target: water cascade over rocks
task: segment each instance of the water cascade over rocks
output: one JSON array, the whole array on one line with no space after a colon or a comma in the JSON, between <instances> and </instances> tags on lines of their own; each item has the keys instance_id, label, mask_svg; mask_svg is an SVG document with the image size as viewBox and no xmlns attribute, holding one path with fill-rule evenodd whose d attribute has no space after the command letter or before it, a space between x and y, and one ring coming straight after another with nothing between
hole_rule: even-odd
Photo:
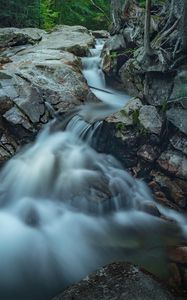
<instances>
[{"instance_id":1,"label":"water cascade over rocks","mask_svg":"<svg viewBox=\"0 0 187 300\"><path fill-rule=\"evenodd\" d=\"M96 95L105 102L106 108L97 120L99 104L89 104L86 108L81 108L79 114L73 116L63 132L51 130L54 124L49 124L39 135L35 143L27 147L7 163L0 174L1 187L0 194L0 298L8 300L48 300L68 285L79 280L106 263L123 260L141 264L155 271L158 265L160 270L164 270L164 246L177 242L181 237L186 228L186 222L183 217L166 209L162 211L163 215L170 215L176 222L171 223L143 211L143 207L148 204L153 206L154 202L148 189L144 183L131 177L114 158L108 155L97 153L89 144L103 117L120 107L122 103L118 102L116 95L97 91ZM93 56L83 60L85 68L84 73L90 85L100 86L103 90L104 81L102 74L92 75L99 71L98 64L98 49L102 46L98 44L96 49L92 51ZM86 114L90 112L91 122L81 120ZM115 105L109 103L113 96L117 99ZM91 113L88 109L89 105L94 109ZM95 72L91 71L96 63Z\"/></svg>"}]
</instances>

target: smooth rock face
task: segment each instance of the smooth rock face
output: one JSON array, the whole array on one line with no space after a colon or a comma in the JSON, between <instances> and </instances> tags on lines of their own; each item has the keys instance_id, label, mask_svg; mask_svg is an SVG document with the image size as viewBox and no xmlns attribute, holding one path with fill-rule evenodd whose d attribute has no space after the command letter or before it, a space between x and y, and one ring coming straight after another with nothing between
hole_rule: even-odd
<instances>
[{"instance_id":1,"label":"smooth rock face","mask_svg":"<svg viewBox=\"0 0 187 300\"><path fill-rule=\"evenodd\" d=\"M161 168L170 173L175 175L177 177L187 179L187 158L179 152L170 150L166 150L168 151L163 152L161 156L159 157L158 162Z\"/></svg>"},{"instance_id":2,"label":"smooth rock face","mask_svg":"<svg viewBox=\"0 0 187 300\"><path fill-rule=\"evenodd\" d=\"M174 297L165 289L156 280L152 278L150 274L141 270L137 267L130 264L124 263L114 263L103 268L89 276L83 280L79 283L74 285L52 300L55 300L98 300L127 300L125 299L134 300L174 300Z\"/></svg>"},{"instance_id":3,"label":"smooth rock face","mask_svg":"<svg viewBox=\"0 0 187 300\"><path fill-rule=\"evenodd\" d=\"M76 55L81 56L85 56L88 52L89 48L94 45L94 38L93 36L89 34L88 30L84 27L80 26L71 26L63 25L65 26L61 26L57 27L57 30L53 32L45 38L42 41L39 46L40 49L44 49L61 50L68 51Z\"/></svg>"},{"instance_id":4,"label":"smooth rock face","mask_svg":"<svg viewBox=\"0 0 187 300\"><path fill-rule=\"evenodd\" d=\"M182 132L186 134L187 134L187 110L180 109L178 108L170 108L166 113L167 119L176 127Z\"/></svg>"},{"instance_id":5,"label":"smooth rock face","mask_svg":"<svg viewBox=\"0 0 187 300\"><path fill-rule=\"evenodd\" d=\"M162 120L159 114L158 114L157 110L154 106L146 105L142 107L139 112L139 120L141 125L146 129L151 132L159 135L161 133L162 125Z\"/></svg>"}]
</instances>

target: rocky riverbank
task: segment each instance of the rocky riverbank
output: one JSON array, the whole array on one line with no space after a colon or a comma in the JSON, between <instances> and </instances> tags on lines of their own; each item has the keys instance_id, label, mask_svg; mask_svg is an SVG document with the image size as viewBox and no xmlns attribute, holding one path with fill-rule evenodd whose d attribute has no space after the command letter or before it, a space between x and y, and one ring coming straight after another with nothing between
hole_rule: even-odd
<instances>
[{"instance_id":1,"label":"rocky riverbank","mask_svg":"<svg viewBox=\"0 0 187 300\"><path fill-rule=\"evenodd\" d=\"M143 178L148 182L158 202L178 210L187 210L187 93L187 57L184 48L183 15L183 7L181 1L176 1L171 8L168 0L164 5L153 5L152 9L151 38L152 55L147 57L144 50L144 8L138 5L136 1L125 1L123 5L116 1L112 3L114 20L112 35L107 41L103 53L103 69L109 80L115 79L127 93L135 97L118 113L112 117L107 119L104 125L104 133L98 146L105 145L100 151L109 149L135 176ZM106 138L106 131L111 133L110 137Z\"/></svg>"},{"instance_id":2,"label":"rocky riverbank","mask_svg":"<svg viewBox=\"0 0 187 300\"><path fill-rule=\"evenodd\" d=\"M95 100L94 96L88 88L86 81L81 72L81 62L79 57L88 53L89 47L94 45L95 39L86 28L79 26L70 27L68 26L62 26L56 28L53 32L49 33L39 29L27 28L29 29L4 28L0 29L0 123L0 162L2 163L8 159L17 152L20 146L30 142L37 133L51 118L54 113L57 112L62 114L73 108L82 104L90 99Z\"/></svg>"}]
</instances>

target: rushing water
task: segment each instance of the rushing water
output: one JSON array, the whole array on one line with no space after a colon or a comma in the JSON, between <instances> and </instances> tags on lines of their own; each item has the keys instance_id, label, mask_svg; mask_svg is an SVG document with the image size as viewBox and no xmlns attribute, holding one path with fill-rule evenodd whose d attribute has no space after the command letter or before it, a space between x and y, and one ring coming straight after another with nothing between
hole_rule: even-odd
<instances>
[{"instance_id":1,"label":"rushing water","mask_svg":"<svg viewBox=\"0 0 187 300\"><path fill-rule=\"evenodd\" d=\"M163 208L162 214L169 215L181 226L164 221L141 210L145 203L154 203L150 192L144 183L131 177L112 156L102 154L98 154L88 143L100 125L100 121L96 120L97 109L92 114L93 124L83 121L79 115L73 117L68 124L65 131L51 131L51 123L42 131L34 144L30 145L8 162L0 174L1 187L0 198L0 300L48 300L69 284L77 281L104 264L115 260L124 260L139 263L150 269L165 269L164 263L165 259L164 246L174 243L181 238L181 230L186 230L186 220L181 216ZM85 67L85 75L88 79L87 71L90 69ZM94 71L99 72L97 53L97 67ZM95 77L95 85L101 82ZM102 98L103 101L107 99L106 93ZM86 116L86 109L80 109ZM82 141L79 137L83 137L87 141ZM94 61L95 57L88 58ZM127 100L126 95L123 101Z\"/></svg>"}]
</instances>

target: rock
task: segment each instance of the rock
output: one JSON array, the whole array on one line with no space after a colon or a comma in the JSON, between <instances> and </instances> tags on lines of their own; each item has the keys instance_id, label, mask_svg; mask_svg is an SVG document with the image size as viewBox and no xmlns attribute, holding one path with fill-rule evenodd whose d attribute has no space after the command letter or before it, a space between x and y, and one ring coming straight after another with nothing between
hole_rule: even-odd
<instances>
[{"instance_id":1,"label":"rock","mask_svg":"<svg viewBox=\"0 0 187 300\"><path fill-rule=\"evenodd\" d=\"M94 44L94 38L85 27L79 26L58 26L52 33L48 34L43 31L35 29L0 29L0 35L4 40L6 45L11 46L2 53L3 57L11 57L0 71L0 110L2 118L2 124L0 124L0 128L5 133L7 140L16 139L19 145L29 142L43 125L48 122L53 115L58 112L63 114L69 110L81 105L87 101L98 101L89 88L81 71L82 66L80 58L69 52L62 50L66 49L79 55L85 55L90 46ZM2 159L7 156L5 151L8 151L8 155L13 155L16 151L10 142L10 146L2 144ZM28 43L33 44L37 41L37 45L28 45Z\"/></svg>"},{"instance_id":2,"label":"rock","mask_svg":"<svg viewBox=\"0 0 187 300\"><path fill-rule=\"evenodd\" d=\"M158 136L161 132L162 128L162 119L158 113L157 110L154 106L148 105L146 105L142 107L139 112L139 120L141 125L147 130L152 133L158 134Z\"/></svg>"},{"instance_id":3,"label":"rock","mask_svg":"<svg viewBox=\"0 0 187 300\"><path fill-rule=\"evenodd\" d=\"M34 44L37 42L39 42L46 33L45 31L40 29L34 28L24 28L24 29L9 27L11 28L0 28L0 48L10 47L20 45L30 44Z\"/></svg>"},{"instance_id":4,"label":"rock","mask_svg":"<svg viewBox=\"0 0 187 300\"><path fill-rule=\"evenodd\" d=\"M177 263L186 264L187 262L187 247L177 247L179 248L170 249L169 252L169 256L170 260Z\"/></svg>"},{"instance_id":5,"label":"rock","mask_svg":"<svg viewBox=\"0 0 187 300\"><path fill-rule=\"evenodd\" d=\"M110 52L111 51L116 51L121 49L125 49L126 47L125 41L123 36L122 34L118 34L118 35L111 36L109 40L106 41L105 45L105 49Z\"/></svg>"},{"instance_id":6,"label":"rock","mask_svg":"<svg viewBox=\"0 0 187 300\"><path fill-rule=\"evenodd\" d=\"M81 299L82 300L121 300L125 299L136 300L174 300L174 298L166 288L165 288L155 279L147 272L137 267L130 264L124 263L115 263L102 268L98 271L87 277L79 283L74 285L70 287L66 290L60 295L54 298L53 300L68 300L72 299L77 300Z\"/></svg>"},{"instance_id":7,"label":"rock","mask_svg":"<svg viewBox=\"0 0 187 300\"><path fill-rule=\"evenodd\" d=\"M142 158L146 161L149 162L153 162L158 158L159 152L158 147L152 147L152 146L148 144L147 146L146 144L144 145L138 150L137 155Z\"/></svg>"},{"instance_id":8,"label":"rock","mask_svg":"<svg viewBox=\"0 0 187 300\"><path fill-rule=\"evenodd\" d=\"M129 58L126 63L123 64L119 70L119 76L120 78L124 89L129 95L143 99L144 83L144 76L142 76L141 71L141 69L138 62L135 60L137 59Z\"/></svg>"},{"instance_id":9,"label":"rock","mask_svg":"<svg viewBox=\"0 0 187 300\"><path fill-rule=\"evenodd\" d=\"M18 108L14 107L11 108L11 109L6 112L3 116L6 120L14 126L17 125L21 125L26 129L28 130L32 128L31 124L30 124L28 119L25 116Z\"/></svg>"},{"instance_id":10,"label":"rock","mask_svg":"<svg viewBox=\"0 0 187 300\"><path fill-rule=\"evenodd\" d=\"M128 102L121 111L107 118L108 121L110 122L117 123L121 123L125 125L126 126L133 125L134 121L134 113L138 112L143 105L141 101L137 98L133 98L128 101Z\"/></svg>"},{"instance_id":11,"label":"rock","mask_svg":"<svg viewBox=\"0 0 187 300\"><path fill-rule=\"evenodd\" d=\"M160 214L159 210L155 204L150 202L144 202L139 206L141 207L138 207L139 210L147 213L154 216L159 217L161 216L161 212Z\"/></svg>"},{"instance_id":12,"label":"rock","mask_svg":"<svg viewBox=\"0 0 187 300\"><path fill-rule=\"evenodd\" d=\"M158 183L161 189L165 191L172 201L173 201L181 208L185 208L187 204L186 198L187 192L181 184L179 182L182 180L178 180L170 178L158 172L152 172L152 174L156 183ZM187 184L186 187L187 189Z\"/></svg>"},{"instance_id":13,"label":"rock","mask_svg":"<svg viewBox=\"0 0 187 300\"><path fill-rule=\"evenodd\" d=\"M182 109L178 108L170 108L166 113L167 119L176 127L182 132L185 134L187 134L187 110Z\"/></svg>"},{"instance_id":14,"label":"rock","mask_svg":"<svg viewBox=\"0 0 187 300\"><path fill-rule=\"evenodd\" d=\"M91 31L92 35L96 38L98 39L99 38L106 39L104 38L109 38L110 35L108 31L104 30L93 30L95 31Z\"/></svg>"},{"instance_id":15,"label":"rock","mask_svg":"<svg viewBox=\"0 0 187 300\"><path fill-rule=\"evenodd\" d=\"M158 163L162 169L176 176L177 177L187 179L187 158L179 152L170 150L166 150L166 151L162 153L157 162L159 162Z\"/></svg>"},{"instance_id":16,"label":"rock","mask_svg":"<svg viewBox=\"0 0 187 300\"><path fill-rule=\"evenodd\" d=\"M71 26L63 25L65 26L61 26L57 27L57 30L53 32L44 38L39 45L39 49L44 49L61 50L68 51L78 56L86 56L90 47L93 46L95 41L94 38L88 31L85 27L79 26Z\"/></svg>"},{"instance_id":17,"label":"rock","mask_svg":"<svg viewBox=\"0 0 187 300\"><path fill-rule=\"evenodd\" d=\"M175 263L170 263L168 267L169 274L170 274L168 282L171 287L180 288L181 286L182 280L179 268L178 267Z\"/></svg>"},{"instance_id":18,"label":"rock","mask_svg":"<svg viewBox=\"0 0 187 300\"><path fill-rule=\"evenodd\" d=\"M156 64L157 69L151 70L147 68L146 72L150 71L148 72L150 73L146 73L145 86L144 88L146 101L151 105L156 106L161 106L165 105L167 98L169 100L173 85L173 75L167 74L167 75L163 72L166 70L159 70L159 66L157 65Z\"/></svg>"},{"instance_id":19,"label":"rock","mask_svg":"<svg viewBox=\"0 0 187 300\"><path fill-rule=\"evenodd\" d=\"M187 155L187 137L185 135L181 134L178 134L174 135L174 136L170 138L170 142L172 145L176 150L180 150L183 153Z\"/></svg>"},{"instance_id":20,"label":"rock","mask_svg":"<svg viewBox=\"0 0 187 300\"><path fill-rule=\"evenodd\" d=\"M1 115L3 114L13 106L13 102L11 100L8 96L6 92L2 89L0 87L0 111Z\"/></svg>"}]
</instances>

